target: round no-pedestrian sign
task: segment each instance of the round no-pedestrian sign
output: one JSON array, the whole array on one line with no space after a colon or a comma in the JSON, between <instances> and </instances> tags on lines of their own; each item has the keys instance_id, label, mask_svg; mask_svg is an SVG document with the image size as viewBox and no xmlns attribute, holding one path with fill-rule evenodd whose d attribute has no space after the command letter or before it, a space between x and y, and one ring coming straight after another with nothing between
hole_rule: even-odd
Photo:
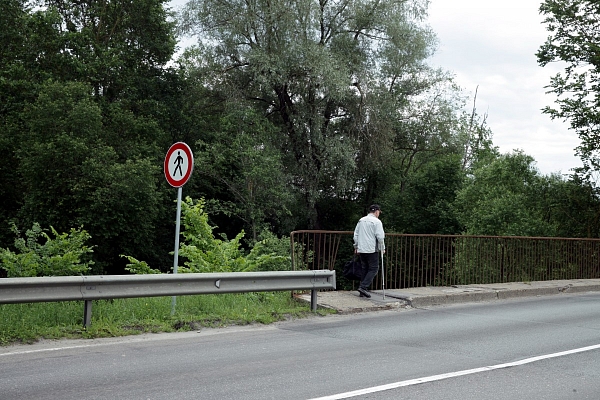
<instances>
[{"instance_id":1,"label":"round no-pedestrian sign","mask_svg":"<svg viewBox=\"0 0 600 400\"><path fill-rule=\"evenodd\" d=\"M178 188L184 185L188 180L192 172L194 163L192 151L188 145L182 142L177 142L171 146L166 155L164 163L164 170L166 179L171 186Z\"/></svg>"}]
</instances>

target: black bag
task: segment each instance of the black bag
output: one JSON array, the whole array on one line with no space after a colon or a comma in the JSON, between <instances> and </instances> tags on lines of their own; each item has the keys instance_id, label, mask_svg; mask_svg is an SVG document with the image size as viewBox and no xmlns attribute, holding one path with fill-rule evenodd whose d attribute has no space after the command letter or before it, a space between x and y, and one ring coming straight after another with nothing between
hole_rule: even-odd
<instances>
[{"instance_id":1,"label":"black bag","mask_svg":"<svg viewBox=\"0 0 600 400\"><path fill-rule=\"evenodd\" d=\"M347 279L357 281L361 281L363 277L362 274L362 267L360 259L356 255L350 260L345 263L342 271L342 275Z\"/></svg>"}]
</instances>

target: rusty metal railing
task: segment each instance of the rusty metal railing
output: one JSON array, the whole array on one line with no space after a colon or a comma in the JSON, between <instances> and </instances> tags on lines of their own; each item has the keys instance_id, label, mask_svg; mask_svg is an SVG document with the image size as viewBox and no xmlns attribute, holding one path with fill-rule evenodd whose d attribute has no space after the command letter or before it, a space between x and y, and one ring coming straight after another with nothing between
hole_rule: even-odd
<instances>
[{"instance_id":1,"label":"rusty metal railing","mask_svg":"<svg viewBox=\"0 0 600 400\"><path fill-rule=\"evenodd\" d=\"M538 281L562 279L591 279L600 277L600 239L498 236L427 235L387 233L386 238L386 252L384 257L386 288L395 289L412 287ZM353 231L330 231L304 230L291 232L292 260L292 269L341 269L344 263L352 257L353 250L352 241ZM374 288L381 288L381 277L379 273L373 284ZM344 280L339 273L339 281Z\"/></svg>"}]
</instances>

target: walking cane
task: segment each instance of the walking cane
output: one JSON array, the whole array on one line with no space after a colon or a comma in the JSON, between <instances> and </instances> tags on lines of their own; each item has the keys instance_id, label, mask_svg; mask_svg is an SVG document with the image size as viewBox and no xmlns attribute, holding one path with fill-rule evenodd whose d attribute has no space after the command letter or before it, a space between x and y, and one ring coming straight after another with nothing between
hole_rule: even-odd
<instances>
[{"instance_id":1,"label":"walking cane","mask_svg":"<svg viewBox=\"0 0 600 400\"><path fill-rule=\"evenodd\" d=\"M381 251L381 258L382 276L382 280L383 296L384 301L385 299L385 279L384 260L384 253L385 252Z\"/></svg>"}]
</instances>

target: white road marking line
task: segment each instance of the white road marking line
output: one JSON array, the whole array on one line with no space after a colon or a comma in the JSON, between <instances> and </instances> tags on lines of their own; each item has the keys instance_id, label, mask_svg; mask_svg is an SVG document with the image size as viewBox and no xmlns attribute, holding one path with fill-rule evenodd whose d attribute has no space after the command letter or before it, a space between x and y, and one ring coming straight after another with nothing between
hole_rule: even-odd
<instances>
[{"instance_id":1,"label":"white road marking line","mask_svg":"<svg viewBox=\"0 0 600 400\"><path fill-rule=\"evenodd\" d=\"M63 350L81 348L94 347L101 346L107 344L89 344L91 345L68 346L52 348L47 348L31 350L17 351L14 352L0 353L0 357L3 356L19 355L35 353L44 352L58 351Z\"/></svg>"},{"instance_id":2,"label":"white road marking line","mask_svg":"<svg viewBox=\"0 0 600 400\"><path fill-rule=\"evenodd\" d=\"M236 326L224 328L212 329L204 329L201 331L181 332L177 332L157 334L145 334L140 337L131 338L127 336L122 337L104 338L108 340L100 343L94 343L79 345L67 345L59 347L47 347L29 350L9 350L3 353L0 353L0 357L7 356L22 355L26 354L48 352L73 349L94 347L103 346L117 345L164 340L172 340L192 338L198 338L210 336L245 332L255 332L269 330L276 330L277 328L270 325L257 327L240 327ZM4 350L1 346L0 350ZM20 347L25 347L25 344Z\"/></svg>"},{"instance_id":3,"label":"white road marking line","mask_svg":"<svg viewBox=\"0 0 600 400\"><path fill-rule=\"evenodd\" d=\"M584 352L593 350L600 349L600 344L589 346L571 350L528 358L518 361L477 368L414 379L383 385L342 393L311 399L309 400L333 400L344 399L402 387L410 386L462 376L523 365L543 360Z\"/></svg>"}]
</instances>

